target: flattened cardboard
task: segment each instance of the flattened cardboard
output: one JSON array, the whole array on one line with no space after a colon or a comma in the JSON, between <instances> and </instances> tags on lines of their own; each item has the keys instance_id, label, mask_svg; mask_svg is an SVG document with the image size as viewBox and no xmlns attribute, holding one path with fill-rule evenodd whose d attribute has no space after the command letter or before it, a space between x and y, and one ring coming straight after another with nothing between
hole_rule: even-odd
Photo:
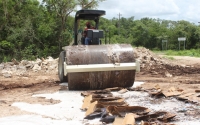
<instances>
[{"instance_id":1,"label":"flattened cardboard","mask_svg":"<svg viewBox=\"0 0 200 125\"><path fill-rule=\"evenodd\" d=\"M115 101L122 99L125 100L123 98L119 97L109 97L95 98L93 97L92 101L104 102Z\"/></svg>"},{"instance_id":2,"label":"flattened cardboard","mask_svg":"<svg viewBox=\"0 0 200 125\"><path fill-rule=\"evenodd\" d=\"M178 89L174 88L176 87L172 87L167 90L164 90L162 91L165 96L167 97L174 96L181 95L183 92Z\"/></svg>"},{"instance_id":3,"label":"flattened cardboard","mask_svg":"<svg viewBox=\"0 0 200 125\"><path fill-rule=\"evenodd\" d=\"M192 96L196 94L194 93L185 93L187 94L183 94L179 96L176 97L179 99L184 100L188 100L190 96Z\"/></svg>"},{"instance_id":4,"label":"flattened cardboard","mask_svg":"<svg viewBox=\"0 0 200 125\"><path fill-rule=\"evenodd\" d=\"M122 117L119 112L116 108L116 106L108 106L107 108L107 112L108 112L112 115L114 115Z\"/></svg>"},{"instance_id":5,"label":"flattened cardboard","mask_svg":"<svg viewBox=\"0 0 200 125\"><path fill-rule=\"evenodd\" d=\"M177 96L182 94L182 92L176 91L169 91L171 92L168 91L164 91L162 92L166 97Z\"/></svg>"},{"instance_id":6,"label":"flattened cardboard","mask_svg":"<svg viewBox=\"0 0 200 125\"><path fill-rule=\"evenodd\" d=\"M182 94L178 97L188 97L195 94L196 93L188 93L184 94Z\"/></svg>"},{"instance_id":7,"label":"flattened cardboard","mask_svg":"<svg viewBox=\"0 0 200 125\"><path fill-rule=\"evenodd\" d=\"M176 124L171 124L165 123L161 124L154 122L146 122L142 121L140 125L174 125Z\"/></svg>"},{"instance_id":8,"label":"flattened cardboard","mask_svg":"<svg viewBox=\"0 0 200 125\"><path fill-rule=\"evenodd\" d=\"M161 112L157 112L150 114L137 117L136 116L136 120L140 120L149 121L151 119L158 119L160 121L168 122L169 121L177 115L167 112L162 111L164 112L159 111Z\"/></svg>"},{"instance_id":9,"label":"flattened cardboard","mask_svg":"<svg viewBox=\"0 0 200 125\"><path fill-rule=\"evenodd\" d=\"M200 93L200 90L195 90L196 93Z\"/></svg>"},{"instance_id":10,"label":"flattened cardboard","mask_svg":"<svg viewBox=\"0 0 200 125\"><path fill-rule=\"evenodd\" d=\"M120 117L115 117L115 119L112 125L122 125L124 118Z\"/></svg>"},{"instance_id":11,"label":"flattened cardboard","mask_svg":"<svg viewBox=\"0 0 200 125\"><path fill-rule=\"evenodd\" d=\"M125 102L123 98L120 99L112 101L99 101L99 104L101 104L105 106L115 105L118 106L125 106L129 105Z\"/></svg>"},{"instance_id":12,"label":"flattened cardboard","mask_svg":"<svg viewBox=\"0 0 200 125\"><path fill-rule=\"evenodd\" d=\"M88 95L90 96L86 96L83 101L83 104L81 108L83 110L89 109L87 108L90 106L92 99L92 95Z\"/></svg>"},{"instance_id":13,"label":"flattened cardboard","mask_svg":"<svg viewBox=\"0 0 200 125\"><path fill-rule=\"evenodd\" d=\"M167 122L176 116L177 115L167 112L157 112L149 114L150 110L149 108L138 106L130 106L125 102L124 98L118 97L113 97L111 90L115 90L120 89L117 87L115 88L110 88L106 90L89 91L81 94L86 97L84 98L82 108L80 109L87 109L87 110L85 114L86 118L91 119L99 117L101 122L108 123L112 123L113 121L113 125L135 125L135 120L139 120L150 121L154 120L160 122ZM162 94L166 96L174 96L180 93L182 95L177 97L181 97L189 99L187 100L191 100L193 101L198 99L200 100L198 93L183 94L184 91L179 89L175 89L174 86L167 90L161 90L159 85L158 85L156 86L155 86L154 90L148 91L153 95L157 96ZM141 122L141 125L157 125L157 122ZM123 91L127 89L122 89ZM169 124L164 124L167 125L171 125Z\"/></svg>"},{"instance_id":14,"label":"flattened cardboard","mask_svg":"<svg viewBox=\"0 0 200 125\"><path fill-rule=\"evenodd\" d=\"M94 98L93 95L88 95L90 96L85 96L84 101L83 99L83 104L81 108L83 110L87 110L91 104L92 103L96 101L98 101L98 104L106 106L111 105L115 105L119 106L120 104L120 106L125 105L127 105L123 98L119 97L107 97L103 98L105 97L99 98Z\"/></svg>"},{"instance_id":15,"label":"flattened cardboard","mask_svg":"<svg viewBox=\"0 0 200 125\"><path fill-rule=\"evenodd\" d=\"M161 88L159 84L156 84L154 87L155 89L160 90Z\"/></svg>"},{"instance_id":16,"label":"flattened cardboard","mask_svg":"<svg viewBox=\"0 0 200 125\"><path fill-rule=\"evenodd\" d=\"M161 90L157 91L152 91L154 92L150 91L148 92L150 95L158 97L156 96L164 96L164 95Z\"/></svg>"},{"instance_id":17,"label":"flattened cardboard","mask_svg":"<svg viewBox=\"0 0 200 125\"><path fill-rule=\"evenodd\" d=\"M134 116L136 116L132 113L127 113L129 114L126 114L124 118L122 117L116 117L115 120L112 125L135 125L135 120Z\"/></svg>"},{"instance_id":18,"label":"flattened cardboard","mask_svg":"<svg viewBox=\"0 0 200 125\"><path fill-rule=\"evenodd\" d=\"M109 106L108 105L107 110L110 114L115 115L122 117L123 117L128 113L134 113L134 117L137 117L137 113L138 115L147 114L150 112L150 109L144 107L136 106Z\"/></svg>"},{"instance_id":19,"label":"flattened cardboard","mask_svg":"<svg viewBox=\"0 0 200 125\"><path fill-rule=\"evenodd\" d=\"M200 97L199 99L198 95L191 95L193 96L189 96L188 99L190 102L199 103L200 101Z\"/></svg>"},{"instance_id":20,"label":"flattened cardboard","mask_svg":"<svg viewBox=\"0 0 200 125\"><path fill-rule=\"evenodd\" d=\"M95 111L96 107L96 106L98 103L98 101L96 101L90 104L88 109L85 114L85 116L87 116L91 114Z\"/></svg>"},{"instance_id":21,"label":"flattened cardboard","mask_svg":"<svg viewBox=\"0 0 200 125\"><path fill-rule=\"evenodd\" d=\"M126 114L126 115L123 121L122 125L135 125L135 121L134 114L133 113L130 113Z\"/></svg>"},{"instance_id":22,"label":"flattened cardboard","mask_svg":"<svg viewBox=\"0 0 200 125\"><path fill-rule=\"evenodd\" d=\"M123 113L133 113L137 115L139 115L148 114L150 111L151 110L145 107L137 106L119 106L115 108L119 111L117 112L120 112L121 116Z\"/></svg>"}]
</instances>

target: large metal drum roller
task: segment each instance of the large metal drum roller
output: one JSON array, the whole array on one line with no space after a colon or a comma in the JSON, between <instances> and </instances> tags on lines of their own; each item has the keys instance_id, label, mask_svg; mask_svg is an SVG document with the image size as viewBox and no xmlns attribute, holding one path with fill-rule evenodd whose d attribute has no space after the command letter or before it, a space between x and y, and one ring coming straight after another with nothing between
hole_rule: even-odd
<instances>
[{"instance_id":1,"label":"large metal drum roller","mask_svg":"<svg viewBox=\"0 0 200 125\"><path fill-rule=\"evenodd\" d=\"M135 78L135 71L140 69L139 68L139 63L137 63L134 57L133 50L132 46L128 44L115 44L111 45L96 45L84 46L86 45L69 46L63 47L64 51L64 55L65 59L64 59L63 63L62 60L59 62L64 64L62 66L59 70L63 70L63 74L66 79L67 76L68 80L68 88L71 90L80 90L97 89L101 89L113 87L130 87L133 85Z\"/></svg>"}]
</instances>

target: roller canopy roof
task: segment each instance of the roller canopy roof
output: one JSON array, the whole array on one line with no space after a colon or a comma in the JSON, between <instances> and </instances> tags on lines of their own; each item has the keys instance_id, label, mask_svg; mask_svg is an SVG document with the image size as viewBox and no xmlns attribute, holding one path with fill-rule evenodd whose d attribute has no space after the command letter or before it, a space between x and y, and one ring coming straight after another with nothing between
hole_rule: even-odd
<instances>
[{"instance_id":1,"label":"roller canopy roof","mask_svg":"<svg viewBox=\"0 0 200 125\"><path fill-rule=\"evenodd\" d=\"M98 17L105 15L107 13L103 10L94 10L82 9L84 10L80 10L76 12L76 16L75 17L78 21L78 19L89 20L94 20Z\"/></svg>"}]
</instances>

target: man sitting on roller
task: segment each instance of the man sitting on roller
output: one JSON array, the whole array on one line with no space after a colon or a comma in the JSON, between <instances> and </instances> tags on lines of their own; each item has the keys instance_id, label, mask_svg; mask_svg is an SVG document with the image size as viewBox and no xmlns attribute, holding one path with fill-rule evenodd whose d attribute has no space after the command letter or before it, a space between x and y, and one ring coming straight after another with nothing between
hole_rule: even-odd
<instances>
[{"instance_id":1,"label":"man sitting on roller","mask_svg":"<svg viewBox=\"0 0 200 125\"><path fill-rule=\"evenodd\" d=\"M87 37L87 30L89 29L93 29L95 28L91 26L90 22L87 22L86 25L86 27L84 31L83 35L85 38L85 43L83 44L88 45L89 45L89 41L91 41L91 38Z\"/></svg>"}]
</instances>

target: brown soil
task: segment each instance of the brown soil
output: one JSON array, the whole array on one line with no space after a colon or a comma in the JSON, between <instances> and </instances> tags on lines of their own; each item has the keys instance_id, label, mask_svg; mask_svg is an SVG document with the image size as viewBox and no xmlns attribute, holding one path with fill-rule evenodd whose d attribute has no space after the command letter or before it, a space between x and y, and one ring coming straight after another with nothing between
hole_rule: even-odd
<instances>
[{"instance_id":1,"label":"brown soil","mask_svg":"<svg viewBox=\"0 0 200 125\"><path fill-rule=\"evenodd\" d=\"M32 97L33 94L48 93L52 93L57 91L61 88L60 87L58 83L58 79L56 75L45 75L45 76L39 73L30 73L32 74L28 77L20 77L14 76L11 78L5 78L2 76L0 76L0 110L1 112L0 117L10 116L11 115L30 114L29 112L22 111L19 109L10 105L15 102L25 102L33 104L36 103L48 105L58 103L61 101L59 100L47 99L39 97L39 98Z\"/></svg>"},{"instance_id":2,"label":"brown soil","mask_svg":"<svg viewBox=\"0 0 200 125\"><path fill-rule=\"evenodd\" d=\"M62 88L60 88L58 79L57 74L52 75L40 73L30 72L28 77L11 76L13 78L5 78L2 76L0 76L0 110L1 112L0 117L3 117L12 115L27 114L31 114L28 112L22 111L19 109L10 105L14 102L18 102L37 103L48 105L52 104L59 103L59 100L39 98L32 97L33 94L44 93L52 93L57 91ZM180 88L178 89L184 90L185 93L191 93L191 92L195 93L195 90L200 90L200 76L199 78L200 70L200 58L182 57L175 57L174 56L175 60L166 60L170 63L174 64L174 66L168 65L163 65L159 67L158 65L153 65L149 68L150 67L143 67L140 72L136 74L136 81L143 81L146 83L142 87L146 89L151 89L155 88L158 84L162 89L168 89L171 87ZM172 75L173 76L167 76L165 72ZM180 66L180 65L184 65L184 68Z\"/></svg>"},{"instance_id":3,"label":"brown soil","mask_svg":"<svg viewBox=\"0 0 200 125\"><path fill-rule=\"evenodd\" d=\"M141 72L137 73L136 77L136 81L144 81L145 83L143 86L143 87L148 86L154 87L154 85L157 85L167 87L164 89L168 89L171 87L179 88L189 92L195 92L195 90L200 90L200 85L199 87L200 81L200 76L199 78L200 72L200 58L190 57L185 57L173 56L174 60L170 60L171 65L172 64L176 64L173 66L166 66L165 69L157 68L156 68L149 70L144 68ZM166 76L165 73L167 72L170 74L172 74L172 76ZM185 67L180 67L180 65L184 66Z\"/></svg>"}]
</instances>

